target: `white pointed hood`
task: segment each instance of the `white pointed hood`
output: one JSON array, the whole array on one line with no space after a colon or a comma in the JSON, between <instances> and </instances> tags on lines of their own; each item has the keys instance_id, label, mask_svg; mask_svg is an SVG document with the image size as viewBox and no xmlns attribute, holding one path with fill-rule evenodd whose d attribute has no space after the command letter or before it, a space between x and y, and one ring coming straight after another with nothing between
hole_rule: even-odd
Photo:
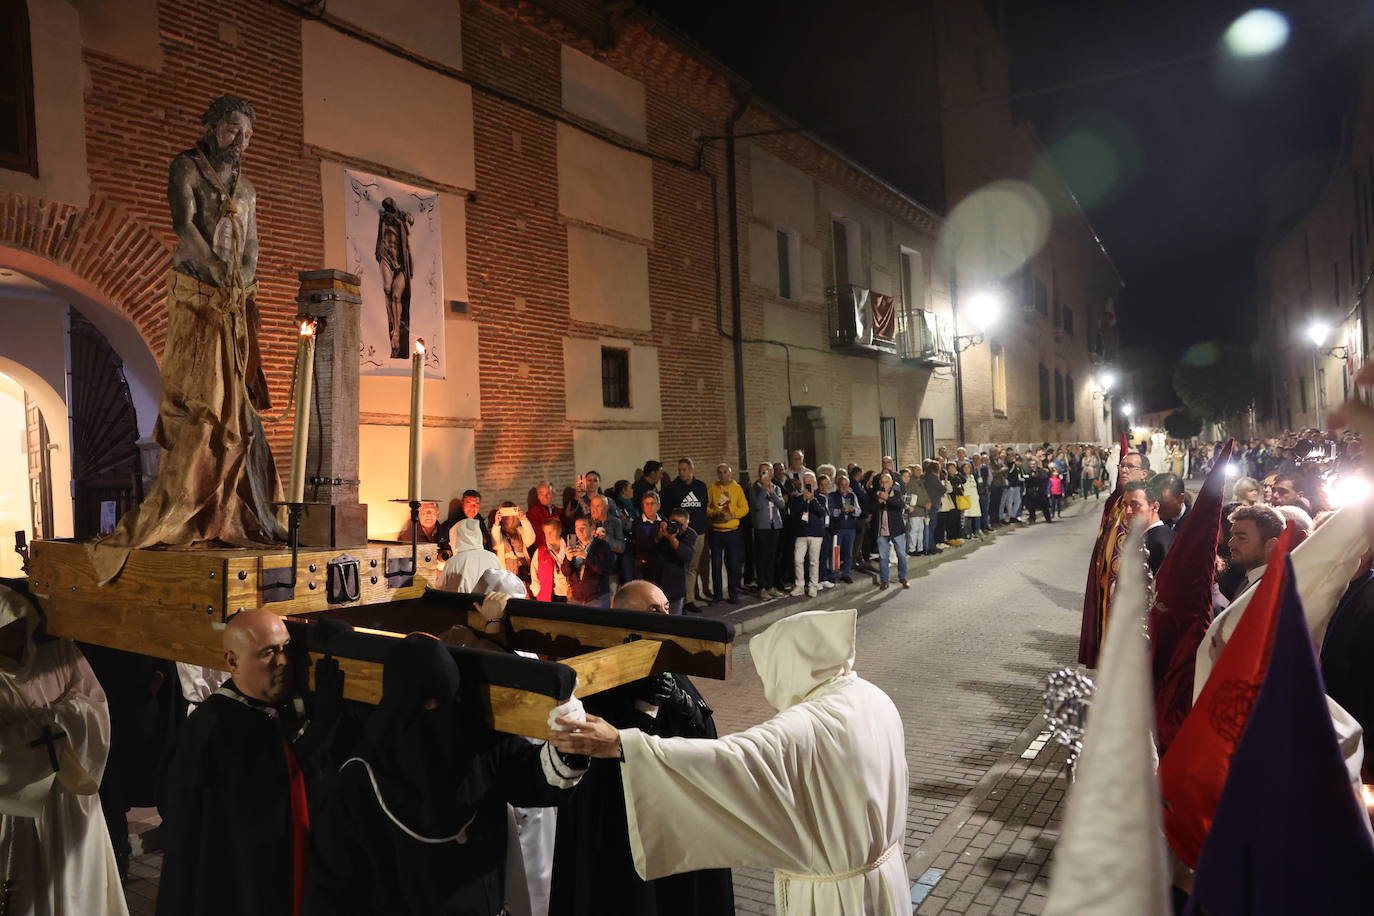
<instances>
[{"instance_id":1,"label":"white pointed hood","mask_svg":"<svg viewBox=\"0 0 1374 916\"><path fill-rule=\"evenodd\" d=\"M478 520L465 518L453 526L450 540L455 553L466 550L480 550L484 548L480 522Z\"/></svg>"},{"instance_id":2,"label":"white pointed hood","mask_svg":"<svg viewBox=\"0 0 1374 916\"><path fill-rule=\"evenodd\" d=\"M857 609L804 612L778 621L752 640L751 646L766 698L779 711L800 703L817 688L839 677L853 675L856 637Z\"/></svg>"},{"instance_id":3,"label":"white pointed hood","mask_svg":"<svg viewBox=\"0 0 1374 916\"><path fill-rule=\"evenodd\" d=\"M20 593L0 584L0 627L16 623L25 630L24 654L20 660L14 660L0 657L0 671L13 676L17 676L26 670L34 655L34 634L41 620L39 612L31 600Z\"/></svg>"}]
</instances>

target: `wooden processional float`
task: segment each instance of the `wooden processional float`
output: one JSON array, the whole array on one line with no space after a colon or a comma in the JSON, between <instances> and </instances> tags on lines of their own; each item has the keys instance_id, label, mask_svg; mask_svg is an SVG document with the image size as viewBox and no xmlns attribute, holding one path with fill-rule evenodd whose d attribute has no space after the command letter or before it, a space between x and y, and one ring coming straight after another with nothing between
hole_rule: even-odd
<instances>
[{"instance_id":1,"label":"wooden processional float","mask_svg":"<svg viewBox=\"0 0 1374 916\"><path fill-rule=\"evenodd\" d=\"M367 541L366 507L357 503L359 279L342 271L326 270L301 273L300 314L319 325L313 365L319 411L312 411L308 466L318 473L307 481L313 501L305 503L296 546L215 549L160 547L133 551L117 580L100 586L85 542L41 539L31 544L29 590L46 614L48 634L211 668L223 668L222 632L229 618L244 609L267 608L285 617L295 646L309 652L311 663L327 654L340 661L346 698L374 703L380 698L383 660L394 641L413 631L439 635L459 624L483 631L475 597L434 590L442 564L435 545ZM726 680L731 675L733 626L723 621L512 599L507 603L507 648L541 655L541 660L484 649L448 647L463 675L465 702L481 704L493 730L545 738L548 713L574 691L582 698L661 672Z\"/></svg>"}]
</instances>

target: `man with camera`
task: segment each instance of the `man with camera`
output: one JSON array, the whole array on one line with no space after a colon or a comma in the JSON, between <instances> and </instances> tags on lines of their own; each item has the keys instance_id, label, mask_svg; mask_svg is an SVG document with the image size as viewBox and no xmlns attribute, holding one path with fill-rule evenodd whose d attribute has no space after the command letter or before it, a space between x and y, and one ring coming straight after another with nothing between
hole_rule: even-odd
<instances>
[{"instance_id":1,"label":"man with camera","mask_svg":"<svg viewBox=\"0 0 1374 916\"><path fill-rule=\"evenodd\" d=\"M691 525L688 510L680 508L672 511L667 522L663 523L659 544L662 555L661 571L657 583L669 601L669 606L671 614L682 614L685 609L694 612L700 610L696 606L685 604L688 586L694 575L693 564L700 553L699 542L701 538Z\"/></svg>"},{"instance_id":2,"label":"man with camera","mask_svg":"<svg viewBox=\"0 0 1374 916\"><path fill-rule=\"evenodd\" d=\"M610 576L615 567L616 558L604 536L599 537L594 534L591 519L585 516L575 519L573 537L567 542L567 549L561 564L563 574L568 583L570 601L575 604L605 608L610 608Z\"/></svg>"}]
</instances>

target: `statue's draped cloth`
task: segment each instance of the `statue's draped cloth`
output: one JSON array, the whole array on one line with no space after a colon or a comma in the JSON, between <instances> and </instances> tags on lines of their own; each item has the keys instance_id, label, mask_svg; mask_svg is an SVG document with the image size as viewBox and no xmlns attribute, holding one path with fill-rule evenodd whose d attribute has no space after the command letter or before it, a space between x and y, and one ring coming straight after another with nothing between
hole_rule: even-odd
<instances>
[{"instance_id":1,"label":"statue's draped cloth","mask_svg":"<svg viewBox=\"0 0 1374 916\"><path fill-rule=\"evenodd\" d=\"M102 584L118 576L131 550L158 545L187 546L217 541L232 546L251 546L282 541L286 536L272 503L283 498L273 459L265 439L259 411L270 405L257 345L257 312L252 296L255 288L222 289L173 270L166 277L169 322L161 368L164 387L154 437L164 451L156 484L141 504L124 515L114 533L92 545L92 562Z\"/></svg>"}]
</instances>

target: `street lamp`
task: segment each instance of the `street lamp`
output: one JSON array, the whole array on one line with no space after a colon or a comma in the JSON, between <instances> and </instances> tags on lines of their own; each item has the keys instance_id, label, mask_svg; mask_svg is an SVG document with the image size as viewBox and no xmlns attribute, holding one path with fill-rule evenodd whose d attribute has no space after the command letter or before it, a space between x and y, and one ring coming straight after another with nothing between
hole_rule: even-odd
<instances>
[{"instance_id":1,"label":"street lamp","mask_svg":"<svg viewBox=\"0 0 1374 916\"><path fill-rule=\"evenodd\" d=\"M1109 371L1103 371L1097 378L1099 393L1104 396L1110 392L1116 381L1114 374Z\"/></svg>"},{"instance_id":2,"label":"street lamp","mask_svg":"<svg viewBox=\"0 0 1374 916\"><path fill-rule=\"evenodd\" d=\"M957 335L954 339L956 352L961 352L984 341L986 333L997 323L1002 311L1002 300L996 293L984 290L970 296L964 306L971 322L977 328L978 334Z\"/></svg>"},{"instance_id":3,"label":"street lamp","mask_svg":"<svg viewBox=\"0 0 1374 916\"><path fill-rule=\"evenodd\" d=\"M1313 427L1321 429L1321 420L1320 403L1321 395L1318 371L1318 356L1324 345L1330 333L1330 326L1319 320L1314 320L1307 329L1308 336L1313 345L1312 358L1312 385L1313 401L1311 407L1311 411L1314 417Z\"/></svg>"},{"instance_id":4,"label":"street lamp","mask_svg":"<svg viewBox=\"0 0 1374 916\"><path fill-rule=\"evenodd\" d=\"M1129 421L1134 411L1133 405L1129 402L1126 402L1120 407L1124 418Z\"/></svg>"}]
</instances>

